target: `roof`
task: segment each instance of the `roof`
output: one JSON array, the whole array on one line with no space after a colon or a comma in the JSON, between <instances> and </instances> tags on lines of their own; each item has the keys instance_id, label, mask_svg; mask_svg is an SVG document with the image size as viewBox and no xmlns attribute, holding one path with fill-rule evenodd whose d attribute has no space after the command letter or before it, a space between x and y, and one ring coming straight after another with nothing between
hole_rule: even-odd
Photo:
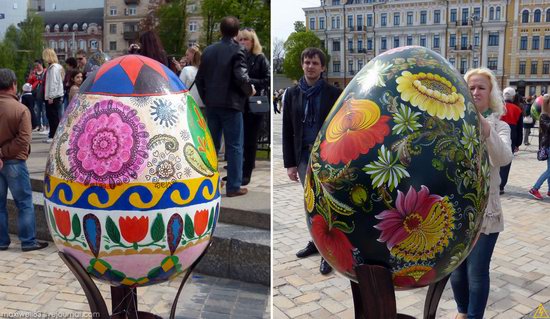
<instances>
[{"instance_id":1,"label":"roof","mask_svg":"<svg viewBox=\"0 0 550 319\"><path fill-rule=\"evenodd\" d=\"M45 25L53 25L57 23L62 27L65 23L71 26L75 23L80 25L84 22L88 24L95 23L101 26L103 25L103 16L104 8L86 8L88 9L68 10L64 11L60 11L38 12L37 14L43 17Z\"/></svg>"}]
</instances>

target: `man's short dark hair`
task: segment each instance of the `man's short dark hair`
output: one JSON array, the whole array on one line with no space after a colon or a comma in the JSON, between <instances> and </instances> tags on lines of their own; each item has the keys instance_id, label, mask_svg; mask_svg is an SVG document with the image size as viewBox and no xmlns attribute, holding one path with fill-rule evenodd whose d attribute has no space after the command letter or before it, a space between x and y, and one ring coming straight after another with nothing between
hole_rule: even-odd
<instances>
[{"instance_id":1,"label":"man's short dark hair","mask_svg":"<svg viewBox=\"0 0 550 319\"><path fill-rule=\"evenodd\" d=\"M235 17L231 16L227 16L222 19L220 23L220 30L222 34L223 37L234 37L238 35L240 24L239 20Z\"/></svg>"},{"instance_id":2,"label":"man's short dark hair","mask_svg":"<svg viewBox=\"0 0 550 319\"><path fill-rule=\"evenodd\" d=\"M10 89L17 80L15 73L10 69L5 68L1 68L0 71L0 91L4 91Z\"/></svg>"},{"instance_id":3,"label":"man's short dark hair","mask_svg":"<svg viewBox=\"0 0 550 319\"><path fill-rule=\"evenodd\" d=\"M65 63L73 68L76 68L78 65L76 58L72 57L70 57L65 60Z\"/></svg>"},{"instance_id":4,"label":"man's short dark hair","mask_svg":"<svg viewBox=\"0 0 550 319\"><path fill-rule=\"evenodd\" d=\"M301 64L303 63L305 58L313 58L316 56L318 56L320 60L322 66L324 67L326 62L326 57L323 51L318 48L312 47L308 48L307 48L302 52L301 57Z\"/></svg>"}]
</instances>

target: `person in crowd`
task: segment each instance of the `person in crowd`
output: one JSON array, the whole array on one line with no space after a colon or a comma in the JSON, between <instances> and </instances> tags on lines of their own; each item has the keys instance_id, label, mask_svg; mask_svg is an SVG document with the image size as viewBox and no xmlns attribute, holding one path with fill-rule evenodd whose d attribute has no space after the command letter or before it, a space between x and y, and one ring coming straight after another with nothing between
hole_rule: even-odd
<instances>
[{"instance_id":1,"label":"person in crowd","mask_svg":"<svg viewBox=\"0 0 550 319\"><path fill-rule=\"evenodd\" d=\"M528 96L528 98L526 98L523 104L523 111L524 119L523 124L524 130L523 139L523 144L527 146L531 145L529 141L530 133L531 135L531 130L535 125L535 120L531 115L531 100Z\"/></svg>"},{"instance_id":2,"label":"person in crowd","mask_svg":"<svg viewBox=\"0 0 550 319\"><path fill-rule=\"evenodd\" d=\"M258 38L254 30L249 28L245 28L239 32L239 41L246 51L246 59L250 81L255 87L257 96L270 94L268 93L270 82L270 69L268 60L262 52L262 47ZM255 163L258 141L259 132L263 120L264 114L260 113L253 113L249 108L248 100L245 104L245 111L243 115L244 139L244 148L243 171L242 185L246 185L250 182Z\"/></svg>"},{"instance_id":3,"label":"person in crowd","mask_svg":"<svg viewBox=\"0 0 550 319\"><path fill-rule=\"evenodd\" d=\"M44 88L44 98L46 105L46 113L50 127L48 138L46 142L50 143L52 141L58 126L60 118L59 110L63 101L63 89L64 69L58 62L57 56L54 50L50 48L47 48L43 50L42 56L44 60L48 65L45 73Z\"/></svg>"},{"instance_id":4,"label":"person in crowd","mask_svg":"<svg viewBox=\"0 0 550 319\"><path fill-rule=\"evenodd\" d=\"M30 143L32 134L30 113L26 106L18 102L16 95L17 91L17 81L14 71L2 67L0 71L0 250L7 250L11 242L8 230L7 192L9 188L18 209L18 236L21 243L21 248L24 252L41 249L47 247L49 243L36 241L35 212L32 199L32 191L26 161L30 153Z\"/></svg>"},{"instance_id":5,"label":"person in crowd","mask_svg":"<svg viewBox=\"0 0 550 319\"><path fill-rule=\"evenodd\" d=\"M32 93L32 85L29 83L25 83L22 88L23 93L22 94L20 98L20 102L26 106L29 110L31 116L31 120L32 128L33 130L39 127L37 119L34 111L35 99Z\"/></svg>"},{"instance_id":6,"label":"person in crowd","mask_svg":"<svg viewBox=\"0 0 550 319\"><path fill-rule=\"evenodd\" d=\"M546 148L548 154L550 154L550 94L545 94L543 98L543 103L541 107L541 115L539 121L539 148ZM546 180L548 184L548 189L547 196L550 196L550 155L549 158L546 160L547 166L546 170L542 173L532 188L530 189L529 194L538 200L542 200L543 198L539 191L539 190Z\"/></svg>"},{"instance_id":7,"label":"person in crowd","mask_svg":"<svg viewBox=\"0 0 550 319\"><path fill-rule=\"evenodd\" d=\"M64 114L64 110L67 108L70 101L69 97L69 93L71 86L71 77L72 71L77 69L78 68L78 64L76 58L72 57L70 57L65 60L65 76L63 82L64 90L63 103L63 107L61 112L60 113L60 117Z\"/></svg>"},{"instance_id":8,"label":"person in crowd","mask_svg":"<svg viewBox=\"0 0 550 319\"><path fill-rule=\"evenodd\" d=\"M319 131L329 112L341 93L340 89L329 84L322 76L326 66L326 56L319 48L306 48L301 54L301 63L304 74L296 86L286 89L283 110L283 125L282 132L283 156L284 166L287 170L287 174L290 180L301 182L303 186L312 147ZM299 259L319 252L313 242L309 241L306 247L295 254ZM323 274L329 274L333 269L322 257L319 270Z\"/></svg>"},{"instance_id":9,"label":"person in crowd","mask_svg":"<svg viewBox=\"0 0 550 319\"><path fill-rule=\"evenodd\" d=\"M44 95L43 80L45 73L45 71L42 59L38 59L34 61L34 67L32 72L28 75L27 83L30 83L32 86L32 95L34 96L35 104L35 112L39 125L38 131L45 132L49 132L49 126L46 114L44 99Z\"/></svg>"},{"instance_id":10,"label":"person in crowd","mask_svg":"<svg viewBox=\"0 0 550 319\"><path fill-rule=\"evenodd\" d=\"M70 84L68 96L69 103L71 102L73 98L79 91L81 85L83 81L83 74L77 69L75 69L71 71L70 76Z\"/></svg>"},{"instance_id":11,"label":"person in crowd","mask_svg":"<svg viewBox=\"0 0 550 319\"><path fill-rule=\"evenodd\" d=\"M170 63L161 41L159 37L153 30L149 30L142 33L139 39L140 45L140 49L139 51L141 55L148 57L155 60L164 65L170 68Z\"/></svg>"},{"instance_id":12,"label":"person in crowd","mask_svg":"<svg viewBox=\"0 0 550 319\"><path fill-rule=\"evenodd\" d=\"M505 111L503 99L495 77L492 71L486 68L476 68L468 71L464 76L473 98L475 107L480 114L481 140L486 144L490 163L489 196L481 228L481 233L468 257L462 263L451 275L450 279L452 289L458 310L457 319L482 319L488 299L490 283L489 273L491 257L499 234L504 229L504 222L499 193L500 176L499 172L501 167L510 163L513 157L510 136L510 127L499 118Z\"/></svg>"},{"instance_id":13,"label":"person in crowd","mask_svg":"<svg viewBox=\"0 0 550 319\"><path fill-rule=\"evenodd\" d=\"M198 46L193 46L187 49L185 56L186 61L188 61L187 65L181 69L180 79L190 91L193 98L199 107L204 117L206 116L205 106L200 96L196 85L195 84L195 79L200 65L201 59L201 52Z\"/></svg>"},{"instance_id":14,"label":"person in crowd","mask_svg":"<svg viewBox=\"0 0 550 319\"><path fill-rule=\"evenodd\" d=\"M508 87L503 90L503 94L505 102L505 113L501 116L501 120L508 124L510 127L512 152L514 153L518 152L523 140L523 112L521 107L513 103L515 99L516 93L515 89L511 87ZM500 186L500 195L504 194L504 189L507 183L511 165L511 163L500 168L500 175L501 179Z\"/></svg>"},{"instance_id":15,"label":"person in crowd","mask_svg":"<svg viewBox=\"0 0 550 319\"><path fill-rule=\"evenodd\" d=\"M87 56L85 51L81 49L77 51L76 55L77 65L77 69L82 72L83 76L83 82L86 78L86 72L85 68L87 63Z\"/></svg>"},{"instance_id":16,"label":"person in crowd","mask_svg":"<svg viewBox=\"0 0 550 319\"><path fill-rule=\"evenodd\" d=\"M225 146L225 155L227 159L227 170L228 174L226 196L231 197L244 195L248 192L246 188L241 187L242 179L243 157L243 113L245 103L248 97L256 93L248 75L245 50L235 39L239 31L239 20L234 17L224 17L220 23L220 30L223 38L218 42L207 47L202 56L200 66L196 76L196 86L203 101L206 106L208 126L211 132L217 152L219 152L221 144L221 136L223 131Z\"/></svg>"}]
</instances>

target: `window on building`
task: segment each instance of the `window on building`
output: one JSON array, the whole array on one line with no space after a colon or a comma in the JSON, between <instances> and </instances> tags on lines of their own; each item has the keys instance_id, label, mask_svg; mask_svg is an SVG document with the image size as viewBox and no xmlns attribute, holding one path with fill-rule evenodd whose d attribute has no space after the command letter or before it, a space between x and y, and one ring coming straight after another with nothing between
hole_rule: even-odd
<instances>
[{"instance_id":1,"label":"window on building","mask_svg":"<svg viewBox=\"0 0 550 319\"><path fill-rule=\"evenodd\" d=\"M466 50L468 47L468 39L467 35L461 35L461 48L462 50Z\"/></svg>"},{"instance_id":2,"label":"window on building","mask_svg":"<svg viewBox=\"0 0 550 319\"><path fill-rule=\"evenodd\" d=\"M361 30L364 25L363 20L363 15L357 15L356 20L357 18L357 22L358 30Z\"/></svg>"},{"instance_id":3,"label":"window on building","mask_svg":"<svg viewBox=\"0 0 550 319\"><path fill-rule=\"evenodd\" d=\"M441 19L441 11L439 10L435 10L434 13L434 24L439 24Z\"/></svg>"},{"instance_id":4,"label":"window on building","mask_svg":"<svg viewBox=\"0 0 550 319\"><path fill-rule=\"evenodd\" d=\"M542 74L546 75L550 74L550 61L544 61L543 63L543 67Z\"/></svg>"},{"instance_id":5,"label":"window on building","mask_svg":"<svg viewBox=\"0 0 550 319\"><path fill-rule=\"evenodd\" d=\"M409 26L413 25L413 12L407 12L407 25Z\"/></svg>"},{"instance_id":6,"label":"window on building","mask_svg":"<svg viewBox=\"0 0 550 319\"><path fill-rule=\"evenodd\" d=\"M399 39L398 35L397 37L396 35L393 40L393 48L396 48L400 46Z\"/></svg>"},{"instance_id":7,"label":"window on building","mask_svg":"<svg viewBox=\"0 0 550 319\"><path fill-rule=\"evenodd\" d=\"M348 71L352 76L354 73L353 66L353 62L354 61L350 60L348 62Z\"/></svg>"},{"instance_id":8,"label":"window on building","mask_svg":"<svg viewBox=\"0 0 550 319\"><path fill-rule=\"evenodd\" d=\"M340 16L337 16L336 19L336 28L339 29L341 28L341 21Z\"/></svg>"},{"instance_id":9,"label":"window on building","mask_svg":"<svg viewBox=\"0 0 550 319\"><path fill-rule=\"evenodd\" d=\"M367 41L367 50L373 50L373 40L370 38L368 38Z\"/></svg>"},{"instance_id":10,"label":"window on building","mask_svg":"<svg viewBox=\"0 0 550 319\"><path fill-rule=\"evenodd\" d=\"M82 39L80 39L79 42L78 49L82 50L86 50L86 41Z\"/></svg>"},{"instance_id":11,"label":"window on building","mask_svg":"<svg viewBox=\"0 0 550 319\"><path fill-rule=\"evenodd\" d=\"M132 5L128 7L128 15L133 16L137 15L137 7L136 5Z\"/></svg>"},{"instance_id":12,"label":"window on building","mask_svg":"<svg viewBox=\"0 0 550 319\"><path fill-rule=\"evenodd\" d=\"M325 40L320 40L321 44L320 46L321 48L325 48Z\"/></svg>"},{"instance_id":13,"label":"window on building","mask_svg":"<svg viewBox=\"0 0 550 319\"><path fill-rule=\"evenodd\" d=\"M427 11L423 10L420 13L420 24L422 25L427 23Z\"/></svg>"},{"instance_id":14,"label":"window on building","mask_svg":"<svg viewBox=\"0 0 550 319\"><path fill-rule=\"evenodd\" d=\"M532 39L532 50L539 50L539 45L540 37L538 36L533 36Z\"/></svg>"},{"instance_id":15,"label":"window on building","mask_svg":"<svg viewBox=\"0 0 550 319\"><path fill-rule=\"evenodd\" d=\"M387 50L387 42L386 37L382 37L381 40L381 50Z\"/></svg>"},{"instance_id":16,"label":"window on building","mask_svg":"<svg viewBox=\"0 0 550 319\"><path fill-rule=\"evenodd\" d=\"M529 88L529 94L532 96L536 94L536 86L532 85Z\"/></svg>"},{"instance_id":17,"label":"window on building","mask_svg":"<svg viewBox=\"0 0 550 319\"><path fill-rule=\"evenodd\" d=\"M455 58L449 58L449 63L454 66L455 66Z\"/></svg>"},{"instance_id":18,"label":"window on building","mask_svg":"<svg viewBox=\"0 0 550 319\"><path fill-rule=\"evenodd\" d=\"M340 62L338 61L333 61L333 72L339 73L340 71Z\"/></svg>"},{"instance_id":19,"label":"window on building","mask_svg":"<svg viewBox=\"0 0 550 319\"><path fill-rule=\"evenodd\" d=\"M476 7L475 9L474 7L474 18L475 20L479 20L481 16L481 9L480 7Z\"/></svg>"},{"instance_id":20,"label":"window on building","mask_svg":"<svg viewBox=\"0 0 550 319\"><path fill-rule=\"evenodd\" d=\"M340 5L340 0L333 0L332 3L334 5Z\"/></svg>"},{"instance_id":21,"label":"window on building","mask_svg":"<svg viewBox=\"0 0 550 319\"><path fill-rule=\"evenodd\" d=\"M520 50L527 50L527 40L528 42L527 36L521 36L520 41Z\"/></svg>"},{"instance_id":22,"label":"window on building","mask_svg":"<svg viewBox=\"0 0 550 319\"><path fill-rule=\"evenodd\" d=\"M333 40L333 51L340 51L340 41L338 40Z\"/></svg>"},{"instance_id":23,"label":"window on building","mask_svg":"<svg viewBox=\"0 0 550 319\"><path fill-rule=\"evenodd\" d=\"M534 22L541 22L541 10L538 9L534 11Z\"/></svg>"},{"instance_id":24,"label":"window on building","mask_svg":"<svg viewBox=\"0 0 550 319\"><path fill-rule=\"evenodd\" d=\"M400 13L394 13L393 20L393 25L395 26L399 26L400 24Z\"/></svg>"},{"instance_id":25,"label":"window on building","mask_svg":"<svg viewBox=\"0 0 550 319\"><path fill-rule=\"evenodd\" d=\"M198 25L196 21L193 21L189 22L189 31L192 32L197 32L198 29Z\"/></svg>"},{"instance_id":26,"label":"window on building","mask_svg":"<svg viewBox=\"0 0 550 319\"><path fill-rule=\"evenodd\" d=\"M548 91L548 86L546 85L541 85L541 94L546 94Z\"/></svg>"},{"instance_id":27,"label":"window on building","mask_svg":"<svg viewBox=\"0 0 550 319\"><path fill-rule=\"evenodd\" d=\"M68 24L64 24L63 28L63 32L68 32L69 30L69 25Z\"/></svg>"},{"instance_id":28,"label":"window on building","mask_svg":"<svg viewBox=\"0 0 550 319\"><path fill-rule=\"evenodd\" d=\"M319 29L324 30L325 28L325 21L324 17L320 17L319 20Z\"/></svg>"},{"instance_id":29,"label":"window on building","mask_svg":"<svg viewBox=\"0 0 550 319\"><path fill-rule=\"evenodd\" d=\"M538 72L538 61L531 61L531 75L536 75Z\"/></svg>"},{"instance_id":30,"label":"window on building","mask_svg":"<svg viewBox=\"0 0 550 319\"><path fill-rule=\"evenodd\" d=\"M50 32L50 25L46 25L45 30L45 32Z\"/></svg>"},{"instance_id":31,"label":"window on building","mask_svg":"<svg viewBox=\"0 0 550 319\"><path fill-rule=\"evenodd\" d=\"M336 17L331 17L331 27L332 29L336 29Z\"/></svg>"},{"instance_id":32,"label":"window on building","mask_svg":"<svg viewBox=\"0 0 550 319\"><path fill-rule=\"evenodd\" d=\"M467 60L464 58L463 57L460 61L460 72L461 74L465 74L468 68L467 65Z\"/></svg>"},{"instance_id":33,"label":"window on building","mask_svg":"<svg viewBox=\"0 0 550 319\"><path fill-rule=\"evenodd\" d=\"M348 50L351 52L353 52L353 40L348 40Z\"/></svg>"},{"instance_id":34,"label":"window on building","mask_svg":"<svg viewBox=\"0 0 550 319\"><path fill-rule=\"evenodd\" d=\"M450 22L456 22L457 18L457 9L451 9L450 16Z\"/></svg>"},{"instance_id":35,"label":"window on building","mask_svg":"<svg viewBox=\"0 0 550 319\"><path fill-rule=\"evenodd\" d=\"M456 35L454 34L450 34L449 42L449 46L451 47L455 47L456 45Z\"/></svg>"},{"instance_id":36,"label":"window on building","mask_svg":"<svg viewBox=\"0 0 550 319\"><path fill-rule=\"evenodd\" d=\"M546 15L545 22L550 22L550 9L547 9L546 11Z\"/></svg>"},{"instance_id":37,"label":"window on building","mask_svg":"<svg viewBox=\"0 0 550 319\"><path fill-rule=\"evenodd\" d=\"M479 46L480 42L480 37L479 33L475 33L474 36L474 46L477 46L475 47Z\"/></svg>"},{"instance_id":38,"label":"window on building","mask_svg":"<svg viewBox=\"0 0 550 319\"><path fill-rule=\"evenodd\" d=\"M77 31L78 29L78 24L76 23L74 23L72 27L72 31Z\"/></svg>"},{"instance_id":39,"label":"window on building","mask_svg":"<svg viewBox=\"0 0 550 319\"><path fill-rule=\"evenodd\" d=\"M87 23L83 23L82 27L82 31L86 31L88 27Z\"/></svg>"},{"instance_id":40,"label":"window on building","mask_svg":"<svg viewBox=\"0 0 550 319\"><path fill-rule=\"evenodd\" d=\"M116 34L117 32L117 24L109 24L109 30L110 34Z\"/></svg>"},{"instance_id":41,"label":"window on building","mask_svg":"<svg viewBox=\"0 0 550 319\"><path fill-rule=\"evenodd\" d=\"M462 11L462 25L468 25L469 13L469 8L463 8Z\"/></svg>"},{"instance_id":42,"label":"window on building","mask_svg":"<svg viewBox=\"0 0 550 319\"><path fill-rule=\"evenodd\" d=\"M497 70L498 64L498 58L496 57L491 57L493 58L488 58L487 67L491 70Z\"/></svg>"},{"instance_id":43,"label":"window on building","mask_svg":"<svg viewBox=\"0 0 550 319\"><path fill-rule=\"evenodd\" d=\"M518 74L521 75L525 75L526 73L526 62L524 61L520 61L519 64Z\"/></svg>"},{"instance_id":44,"label":"window on building","mask_svg":"<svg viewBox=\"0 0 550 319\"><path fill-rule=\"evenodd\" d=\"M420 35L420 46L426 47L427 46L426 41L426 36L422 35L421 37Z\"/></svg>"},{"instance_id":45,"label":"window on building","mask_svg":"<svg viewBox=\"0 0 550 319\"><path fill-rule=\"evenodd\" d=\"M528 23L529 21L529 11L527 10L523 10L522 13L522 23Z\"/></svg>"},{"instance_id":46,"label":"window on building","mask_svg":"<svg viewBox=\"0 0 550 319\"><path fill-rule=\"evenodd\" d=\"M350 30L351 29L353 28L353 17L352 15L348 15L347 20L347 26Z\"/></svg>"},{"instance_id":47,"label":"window on building","mask_svg":"<svg viewBox=\"0 0 550 319\"><path fill-rule=\"evenodd\" d=\"M117 7L115 6L110 6L110 11L109 9L110 15L111 16L116 16L117 14Z\"/></svg>"},{"instance_id":48,"label":"window on building","mask_svg":"<svg viewBox=\"0 0 550 319\"><path fill-rule=\"evenodd\" d=\"M406 39L407 43L407 46L409 46L413 45L413 40L412 36L407 36L407 41Z\"/></svg>"},{"instance_id":49,"label":"window on building","mask_svg":"<svg viewBox=\"0 0 550 319\"><path fill-rule=\"evenodd\" d=\"M360 71L363 67L364 63L363 59L359 59L357 62L357 70Z\"/></svg>"},{"instance_id":50,"label":"window on building","mask_svg":"<svg viewBox=\"0 0 550 319\"><path fill-rule=\"evenodd\" d=\"M117 42L115 41L110 41L109 43L109 47L110 51L116 51L117 49Z\"/></svg>"},{"instance_id":51,"label":"window on building","mask_svg":"<svg viewBox=\"0 0 550 319\"><path fill-rule=\"evenodd\" d=\"M373 25L373 19L372 14L368 14L367 17L367 26L370 27Z\"/></svg>"},{"instance_id":52,"label":"window on building","mask_svg":"<svg viewBox=\"0 0 550 319\"><path fill-rule=\"evenodd\" d=\"M433 43L432 47L435 49L438 49L440 46L440 40L439 35L434 35L433 38Z\"/></svg>"},{"instance_id":53,"label":"window on building","mask_svg":"<svg viewBox=\"0 0 550 319\"><path fill-rule=\"evenodd\" d=\"M315 30L315 18L310 18L309 21L309 29L311 30Z\"/></svg>"},{"instance_id":54,"label":"window on building","mask_svg":"<svg viewBox=\"0 0 550 319\"><path fill-rule=\"evenodd\" d=\"M357 42L357 47L358 51L362 51L363 49L363 41L362 39L358 39Z\"/></svg>"},{"instance_id":55,"label":"window on building","mask_svg":"<svg viewBox=\"0 0 550 319\"><path fill-rule=\"evenodd\" d=\"M65 42L64 40L60 40L59 43L59 49L64 50L65 48Z\"/></svg>"},{"instance_id":56,"label":"window on building","mask_svg":"<svg viewBox=\"0 0 550 319\"><path fill-rule=\"evenodd\" d=\"M491 32L489 33L488 46L498 46L499 44L499 33L497 32Z\"/></svg>"},{"instance_id":57,"label":"window on building","mask_svg":"<svg viewBox=\"0 0 550 319\"><path fill-rule=\"evenodd\" d=\"M54 26L54 30L55 32L59 32L60 27L58 26L60 25L56 24Z\"/></svg>"},{"instance_id":58,"label":"window on building","mask_svg":"<svg viewBox=\"0 0 550 319\"><path fill-rule=\"evenodd\" d=\"M387 25L387 15L386 13L382 13L381 16L381 26L384 27Z\"/></svg>"},{"instance_id":59,"label":"window on building","mask_svg":"<svg viewBox=\"0 0 550 319\"><path fill-rule=\"evenodd\" d=\"M197 45L196 41L192 40L193 41L188 41L188 48L190 48Z\"/></svg>"},{"instance_id":60,"label":"window on building","mask_svg":"<svg viewBox=\"0 0 550 319\"><path fill-rule=\"evenodd\" d=\"M550 36L545 36L544 39L544 49L550 49Z\"/></svg>"},{"instance_id":61,"label":"window on building","mask_svg":"<svg viewBox=\"0 0 550 319\"><path fill-rule=\"evenodd\" d=\"M496 9L496 14L495 18L496 20L500 20L501 18L501 7L497 6Z\"/></svg>"},{"instance_id":62,"label":"window on building","mask_svg":"<svg viewBox=\"0 0 550 319\"><path fill-rule=\"evenodd\" d=\"M477 58L476 57L473 61L473 68L478 68L479 64L479 62Z\"/></svg>"},{"instance_id":63,"label":"window on building","mask_svg":"<svg viewBox=\"0 0 550 319\"><path fill-rule=\"evenodd\" d=\"M490 21L494 20L494 7L490 7L489 12L489 19Z\"/></svg>"},{"instance_id":64,"label":"window on building","mask_svg":"<svg viewBox=\"0 0 550 319\"><path fill-rule=\"evenodd\" d=\"M57 42L53 41L55 40L50 40L49 43L49 48L54 49L54 51L57 46Z\"/></svg>"}]
</instances>

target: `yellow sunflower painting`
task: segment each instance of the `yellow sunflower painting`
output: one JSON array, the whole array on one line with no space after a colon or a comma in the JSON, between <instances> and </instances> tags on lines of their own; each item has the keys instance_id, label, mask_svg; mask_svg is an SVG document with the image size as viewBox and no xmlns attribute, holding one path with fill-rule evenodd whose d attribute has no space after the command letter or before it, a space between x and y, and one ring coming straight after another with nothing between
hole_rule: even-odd
<instances>
[{"instance_id":1,"label":"yellow sunflower painting","mask_svg":"<svg viewBox=\"0 0 550 319\"><path fill-rule=\"evenodd\" d=\"M417 74L413 74L408 71L403 71L400 77L396 80L397 85L397 90L401 95L402 100L408 102L431 115L441 119L454 120L458 120L464 118L465 108L465 101L464 97L461 93L457 93L456 87L449 81L445 78L437 74L427 73L421 72Z\"/></svg>"}]
</instances>

